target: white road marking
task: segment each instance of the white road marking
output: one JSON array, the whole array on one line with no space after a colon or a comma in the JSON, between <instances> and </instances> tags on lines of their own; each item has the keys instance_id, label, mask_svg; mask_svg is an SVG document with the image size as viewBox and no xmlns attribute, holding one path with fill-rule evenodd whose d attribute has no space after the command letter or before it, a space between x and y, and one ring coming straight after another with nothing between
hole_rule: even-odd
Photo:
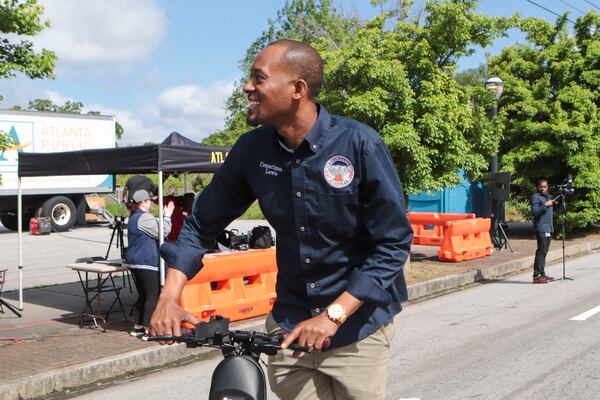
<instances>
[{"instance_id":1,"label":"white road marking","mask_svg":"<svg viewBox=\"0 0 600 400\"><path fill-rule=\"evenodd\" d=\"M597 306L593 308L574 317L569 320L573 320L578 321L583 321L594 315L598 313L600 313L600 306Z\"/></svg>"},{"instance_id":2,"label":"white road marking","mask_svg":"<svg viewBox=\"0 0 600 400\"><path fill-rule=\"evenodd\" d=\"M400 398L397 400L420 400L420 398L410 397L412 398Z\"/></svg>"}]
</instances>

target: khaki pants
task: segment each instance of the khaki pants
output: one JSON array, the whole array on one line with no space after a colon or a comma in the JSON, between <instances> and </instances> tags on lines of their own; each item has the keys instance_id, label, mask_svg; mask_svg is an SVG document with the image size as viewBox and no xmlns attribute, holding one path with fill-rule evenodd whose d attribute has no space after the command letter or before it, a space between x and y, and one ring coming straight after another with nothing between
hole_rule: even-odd
<instances>
[{"instance_id":1,"label":"khaki pants","mask_svg":"<svg viewBox=\"0 0 600 400\"><path fill-rule=\"evenodd\" d=\"M347 399L362 400L384 400L389 359L389 350L391 341L394 335L394 327L393 322L382 327L372 334L362 340L343 347L321 352L304 353L298 358L293 358L291 349L280 351L274 356L269 356L268 363L268 376L271 389L281 400L343 400ZM281 329L270 314L266 321L267 332L275 332Z\"/></svg>"}]
</instances>

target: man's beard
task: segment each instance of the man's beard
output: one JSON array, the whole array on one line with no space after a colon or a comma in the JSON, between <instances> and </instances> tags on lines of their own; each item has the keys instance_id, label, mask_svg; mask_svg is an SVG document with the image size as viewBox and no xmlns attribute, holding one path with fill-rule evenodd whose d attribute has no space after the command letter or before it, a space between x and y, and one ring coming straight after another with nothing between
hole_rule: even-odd
<instances>
[{"instance_id":1,"label":"man's beard","mask_svg":"<svg viewBox=\"0 0 600 400\"><path fill-rule=\"evenodd\" d=\"M246 122L249 126L254 127L258 127L260 124L259 118L258 116L254 117L251 117L249 113L246 117Z\"/></svg>"}]
</instances>

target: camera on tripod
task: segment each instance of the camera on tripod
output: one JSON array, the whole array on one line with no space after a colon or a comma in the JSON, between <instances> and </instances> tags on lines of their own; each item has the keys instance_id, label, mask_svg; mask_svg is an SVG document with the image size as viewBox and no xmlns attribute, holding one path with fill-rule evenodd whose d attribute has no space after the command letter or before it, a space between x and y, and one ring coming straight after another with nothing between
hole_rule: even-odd
<instances>
[{"instance_id":1,"label":"camera on tripod","mask_svg":"<svg viewBox=\"0 0 600 400\"><path fill-rule=\"evenodd\" d=\"M572 175L569 174L562 182L558 187L559 189L560 195L565 196L569 196L575 193L575 189L573 188Z\"/></svg>"}]
</instances>

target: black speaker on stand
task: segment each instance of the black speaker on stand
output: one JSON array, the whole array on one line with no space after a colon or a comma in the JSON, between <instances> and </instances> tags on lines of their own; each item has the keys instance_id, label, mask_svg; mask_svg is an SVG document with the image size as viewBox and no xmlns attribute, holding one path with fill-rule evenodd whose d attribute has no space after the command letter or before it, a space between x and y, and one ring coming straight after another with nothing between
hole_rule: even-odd
<instances>
[{"instance_id":1,"label":"black speaker on stand","mask_svg":"<svg viewBox=\"0 0 600 400\"><path fill-rule=\"evenodd\" d=\"M510 185L511 177L510 173L503 172L501 173L494 173L492 177L492 182L491 201L492 199L491 216L492 220L490 232L491 239L493 244L496 249L500 250L504 247L509 249L513 253L513 249L504 229L505 225L505 202L509 200L510 196Z\"/></svg>"}]
</instances>

